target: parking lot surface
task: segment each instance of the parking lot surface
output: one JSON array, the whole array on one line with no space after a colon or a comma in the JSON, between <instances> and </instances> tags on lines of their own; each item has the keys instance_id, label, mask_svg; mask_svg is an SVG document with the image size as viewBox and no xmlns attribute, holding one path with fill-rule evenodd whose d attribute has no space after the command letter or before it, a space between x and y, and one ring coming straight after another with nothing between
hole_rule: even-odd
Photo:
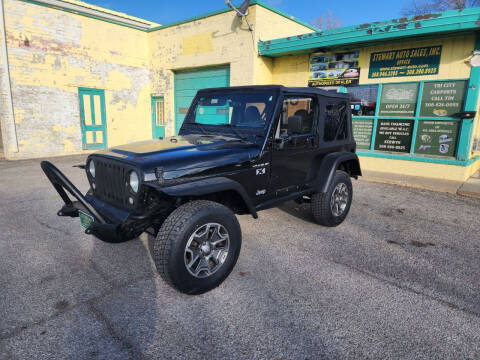
<instances>
[{"instance_id":1,"label":"parking lot surface","mask_svg":"<svg viewBox=\"0 0 480 360\"><path fill-rule=\"evenodd\" d=\"M238 263L231 275L220 287L204 295L192 297L178 293L165 284L156 272L149 253L148 237L117 245L104 243L84 234L78 219L56 217L61 201L39 168L39 161L1 162L0 167L0 359L7 359L278 359L480 359L480 200L390 185L354 181L354 204L345 222L337 228L324 228L313 223L307 206L290 202L281 207L261 212L258 221L246 216L239 217L243 233L243 246ZM67 157L53 160L84 192L88 185L83 171L71 165L84 163L84 157Z\"/></svg>"}]
</instances>

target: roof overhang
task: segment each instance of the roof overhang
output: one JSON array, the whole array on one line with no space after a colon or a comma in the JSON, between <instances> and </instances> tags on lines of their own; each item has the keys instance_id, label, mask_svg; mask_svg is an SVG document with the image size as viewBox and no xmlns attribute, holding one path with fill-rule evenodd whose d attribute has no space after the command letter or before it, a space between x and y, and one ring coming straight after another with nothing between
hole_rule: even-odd
<instances>
[{"instance_id":1,"label":"roof overhang","mask_svg":"<svg viewBox=\"0 0 480 360\"><path fill-rule=\"evenodd\" d=\"M260 56L276 57L294 54L309 53L316 49L361 46L369 45L396 40L404 40L410 38L422 38L435 36L443 34L453 34L470 33L480 30L480 7L461 10L453 10L444 12L407 17L387 21L370 23L295 36L266 41L259 41L258 46Z\"/></svg>"},{"instance_id":2,"label":"roof overhang","mask_svg":"<svg viewBox=\"0 0 480 360\"><path fill-rule=\"evenodd\" d=\"M147 31L153 26L159 25L156 23L145 20L122 13L79 1L73 0L20 0L25 2L47 7L80 15L120 25L125 26L139 30Z\"/></svg>"}]
</instances>

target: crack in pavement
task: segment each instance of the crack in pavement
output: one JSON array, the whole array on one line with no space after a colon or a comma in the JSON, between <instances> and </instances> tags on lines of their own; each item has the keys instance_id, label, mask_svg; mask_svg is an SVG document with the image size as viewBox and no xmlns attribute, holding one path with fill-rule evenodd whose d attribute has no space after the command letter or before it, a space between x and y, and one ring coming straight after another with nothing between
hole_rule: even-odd
<instances>
[{"instance_id":1,"label":"crack in pavement","mask_svg":"<svg viewBox=\"0 0 480 360\"><path fill-rule=\"evenodd\" d=\"M140 348L135 344L129 341L126 337L122 336L116 332L113 325L95 305L93 301L88 302L88 307L90 311L94 316L99 323L101 323L111 337L115 340L120 343L122 349L127 350L131 356L135 359L145 359Z\"/></svg>"},{"instance_id":2,"label":"crack in pavement","mask_svg":"<svg viewBox=\"0 0 480 360\"><path fill-rule=\"evenodd\" d=\"M422 296L439 303L442 305L454 310L473 316L480 319L480 314L465 307L463 307L452 302L444 299L427 294L419 290L417 290L405 284L398 283L393 280L379 275L366 270L361 269L353 265L341 262L337 260L329 258L323 258L326 260L331 262L345 267L349 269L360 273L364 275L375 279L379 281L395 287L401 290L407 291L416 295Z\"/></svg>"},{"instance_id":3,"label":"crack in pavement","mask_svg":"<svg viewBox=\"0 0 480 360\"><path fill-rule=\"evenodd\" d=\"M120 290L129 286L137 283L141 281L153 278L157 278L156 274L150 274L152 275L136 278L126 283L120 285L114 286L107 291L95 297L79 302L75 304L66 306L52 315L44 317L32 322L26 324L20 325L16 327L2 335L0 333L0 341L6 340L19 334L30 327L45 324L46 322L56 318L57 317L84 305L88 306L90 302L95 302L100 300L112 294L116 291Z\"/></svg>"}]
</instances>

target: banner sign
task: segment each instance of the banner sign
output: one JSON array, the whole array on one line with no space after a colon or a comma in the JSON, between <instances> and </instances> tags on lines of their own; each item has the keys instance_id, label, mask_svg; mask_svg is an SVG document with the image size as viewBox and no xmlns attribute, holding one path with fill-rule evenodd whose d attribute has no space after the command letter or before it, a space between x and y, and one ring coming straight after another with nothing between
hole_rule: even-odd
<instances>
[{"instance_id":1,"label":"banner sign","mask_svg":"<svg viewBox=\"0 0 480 360\"><path fill-rule=\"evenodd\" d=\"M310 56L310 71L309 75L308 86L313 87L338 86L346 86L358 84L360 75L359 60L359 51L353 51L355 52L333 53L315 53Z\"/></svg>"},{"instance_id":2,"label":"banner sign","mask_svg":"<svg viewBox=\"0 0 480 360\"><path fill-rule=\"evenodd\" d=\"M357 149L370 149L372 132L373 128L373 119L353 119L352 122L353 131L355 142L356 140Z\"/></svg>"},{"instance_id":3,"label":"banner sign","mask_svg":"<svg viewBox=\"0 0 480 360\"><path fill-rule=\"evenodd\" d=\"M426 47L378 52L372 53L370 57L369 78L380 78L393 77L412 76L433 75L438 74L442 49L442 46L436 46Z\"/></svg>"},{"instance_id":4,"label":"banner sign","mask_svg":"<svg viewBox=\"0 0 480 360\"><path fill-rule=\"evenodd\" d=\"M409 152L410 150L413 126L414 120L390 120L378 119L374 150L397 152Z\"/></svg>"},{"instance_id":5,"label":"banner sign","mask_svg":"<svg viewBox=\"0 0 480 360\"><path fill-rule=\"evenodd\" d=\"M420 121L418 124L415 146L415 154L424 154L442 156L447 156L454 157L457 141L458 129L459 121Z\"/></svg>"},{"instance_id":6,"label":"banner sign","mask_svg":"<svg viewBox=\"0 0 480 360\"><path fill-rule=\"evenodd\" d=\"M437 82L425 82L423 88L420 115L422 117L450 117L457 113L461 112L463 108L464 99L466 87L466 81L441 81Z\"/></svg>"},{"instance_id":7,"label":"banner sign","mask_svg":"<svg viewBox=\"0 0 480 360\"><path fill-rule=\"evenodd\" d=\"M411 117L415 116L415 112L418 92L418 83L404 83L402 84L383 84L382 89L379 112L379 116L402 116Z\"/></svg>"}]
</instances>

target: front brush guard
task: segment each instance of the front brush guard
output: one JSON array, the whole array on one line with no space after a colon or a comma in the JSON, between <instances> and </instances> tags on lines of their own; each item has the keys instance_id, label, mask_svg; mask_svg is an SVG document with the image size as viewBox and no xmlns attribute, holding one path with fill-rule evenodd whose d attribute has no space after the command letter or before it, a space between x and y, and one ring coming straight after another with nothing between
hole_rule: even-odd
<instances>
[{"instance_id":1,"label":"front brush guard","mask_svg":"<svg viewBox=\"0 0 480 360\"><path fill-rule=\"evenodd\" d=\"M117 243L131 240L121 232L121 224L110 222L103 216L92 206L75 186L70 182L66 176L51 163L47 161L41 161L41 167L43 171L64 202L64 206L57 212L57 216L62 216L79 217L78 211L81 210L91 215L94 219L93 223L85 230L85 233L93 235L103 241L113 243ZM73 202L67 194L67 192L77 200Z\"/></svg>"}]
</instances>

